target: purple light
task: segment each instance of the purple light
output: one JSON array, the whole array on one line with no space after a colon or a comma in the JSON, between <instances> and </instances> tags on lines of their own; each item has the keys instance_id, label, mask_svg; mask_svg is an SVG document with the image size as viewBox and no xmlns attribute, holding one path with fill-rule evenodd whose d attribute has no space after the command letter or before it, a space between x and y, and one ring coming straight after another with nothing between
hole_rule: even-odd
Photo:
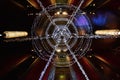
<instances>
[{"instance_id":1,"label":"purple light","mask_svg":"<svg viewBox=\"0 0 120 80\"><path fill-rule=\"evenodd\" d=\"M74 23L75 23L75 25L80 27L84 27L89 25L88 21L86 17L82 15L78 16L75 17L77 17Z\"/></svg>"}]
</instances>

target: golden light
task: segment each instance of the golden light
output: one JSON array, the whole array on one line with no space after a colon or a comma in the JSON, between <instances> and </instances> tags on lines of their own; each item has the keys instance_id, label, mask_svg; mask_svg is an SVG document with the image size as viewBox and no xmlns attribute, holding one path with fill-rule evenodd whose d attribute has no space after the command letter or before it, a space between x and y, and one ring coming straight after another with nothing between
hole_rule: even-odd
<instances>
[{"instance_id":1,"label":"golden light","mask_svg":"<svg viewBox=\"0 0 120 80\"><path fill-rule=\"evenodd\" d=\"M54 5L55 5L56 1L57 0L51 0L51 4Z\"/></svg>"},{"instance_id":2,"label":"golden light","mask_svg":"<svg viewBox=\"0 0 120 80\"><path fill-rule=\"evenodd\" d=\"M70 57L68 56L66 56L66 60L69 61L70 61Z\"/></svg>"},{"instance_id":3,"label":"golden light","mask_svg":"<svg viewBox=\"0 0 120 80\"><path fill-rule=\"evenodd\" d=\"M60 53L62 51L60 50L62 49L58 48L57 47L56 52Z\"/></svg>"},{"instance_id":4,"label":"golden light","mask_svg":"<svg viewBox=\"0 0 120 80\"><path fill-rule=\"evenodd\" d=\"M36 0L27 0L34 8L39 9L40 9L39 5Z\"/></svg>"},{"instance_id":5,"label":"golden light","mask_svg":"<svg viewBox=\"0 0 120 80\"><path fill-rule=\"evenodd\" d=\"M61 75L59 76L60 80L64 80L65 79L65 75Z\"/></svg>"},{"instance_id":6,"label":"golden light","mask_svg":"<svg viewBox=\"0 0 120 80\"><path fill-rule=\"evenodd\" d=\"M67 15L69 14L65 11L61 12L63 11L58 11L54 14L57 15Z\"/></svg>"},{"instance_id":7,"label":"golden light","mask_svg":"<svg viewBox=\"0 0 120 80\"><path fill-rule=\"evenodd\" d=\"M99 30L95 31L95 34L98 35L120 35L120 30L118 29L114 29L110 30Z\"/></svg>"},{"instance_id":8,"label":"golden light","mask_svg":"<svg viewBox=\"0 0 120 80\"><path fill-rule=\"evenodd\" d=\"M107 64L109 64L109 62L108 62L103 58L99 56L96 55L95 57L103 62Z\"/></svg>"},{"instance_id":9,"label":"golden light","mask_svg":"<svg viewBox=\"0 0 120 80\"><path fill-rule=\"evenodd\" d=\"M52 5L55 5L57 3L65 3L72 4L74 0L50 0Z\"/></svg>"},{"instance_id":10,"label":"golden light","mask_svg":"<svg viewBox=\"0 0 120 80\"><path fill-rule=\"evenodd\" d=\"M28 35L29 34L25 31L6 31L4 32L5 36L4 38L13 38L20 37L24 37Z\"/></svg>"},{"instance_id":11,"label":"golden light","mask_svg":"<svg viewBox=\"0 0 120 80\"><path fill-rule=\"evenodd\" d=\"M64 15L68 15L69 14L65 11L61 13Z\"/></svg>"},{"instance_id":12,"label":"golden light","mask_svg":"<svg viewBox=\"0 0 120 80\"><path fill-rule=\"evenodd\" d=\"M93 1L94 0L85 0L85 3L84 1L83 6L84 8L90 5ZM95 4L92 5L95 6Z\"/></svg>"},{"instance_id":13,"label":"golden light","mask_svg":"<svg viewBox=\"0 0 120 80\"><path fill-rule=\"evenodd\" d=\"M120 35L120 32L118 32L118 35Z\"/></svg>"},{"instance_id":14,"label":"golden light","mask_svg":"<svg viewBox=\"0 0 120 80\"><path fill-rule=\"evenodd\" d=\"M68 4L72 4L73 0L68 0Z\"/></svg>"},{"instance_id":15,"label":"golden light","mask_svg":"<svg viewBox=\"0 0 120 80\"><path fill-rule=\"evenodd\" d=\"M60 15L60 11L59 11L54 14L56 15Z\"/></svg>"}]
</instances>

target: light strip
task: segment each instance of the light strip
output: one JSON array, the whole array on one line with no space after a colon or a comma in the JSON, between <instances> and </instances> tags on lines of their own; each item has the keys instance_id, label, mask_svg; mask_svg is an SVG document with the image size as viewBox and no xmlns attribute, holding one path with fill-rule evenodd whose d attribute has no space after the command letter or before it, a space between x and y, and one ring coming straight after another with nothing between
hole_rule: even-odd
<instances>
[{"instance_id":1,"label":"light strip","mask_svg":"<svg viewBox=\"0 0 120 80\"><path fill-rule=\"evenodd\" d=\"M27 0L34 8L39 9L40 9L40 8L36 1L34 0Z\"/></svg>"},{"instance_id":2,"label":"light strip","mask_svg":"<svg viewBox=\"0 0 120 80\"><path fill-rule=\"evenodd\" d=\"M98 35L120 35L120 30L116 29L112 29L114 30L99 30L95 31L95 34Z\"/></svg>"},{"instance_id":3,"label":"light strip","mask_svg":"<svg viewBox=\"0 0 120 80\"><path fill-rule=\"evenodd\" d=\"M5 38L13 38L20 37L24 37L28 35L29 34L25 31L6 31L2 33L6 34L5 35L4 39Z\"/></svg>"}]
</instances>

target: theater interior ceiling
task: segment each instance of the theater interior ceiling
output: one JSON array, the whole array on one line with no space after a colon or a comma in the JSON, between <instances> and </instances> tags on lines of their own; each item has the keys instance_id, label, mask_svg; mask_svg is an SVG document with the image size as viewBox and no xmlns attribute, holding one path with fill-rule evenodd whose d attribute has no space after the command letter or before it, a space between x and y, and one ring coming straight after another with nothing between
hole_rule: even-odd
<instances>
[{"instance_id":1,"label":"theater interior ceiling","mask_svg":"<svg viewBox=\"0 0 120 80\"><path fill-rule=\"evenodd\" d=\"M0 0L0 55L0 80L38 80L40 76L41 73L45 67L47 61L44 60L38 57L38 56L34 51L31 40L21 41L17 41L19 39L23 39L21 38L13 38L17 40L15 41L9 41L9 39L5 39L4 35L2 34L6 31L26 31L28 35L27 36L27 37L31 37L31 29L33 25L33 23L35 19L39 14L39 12L43 10L40 6L37 0ZM120 80L120 31L119 33L119 37L109 38L104 38L92 39L92 43L90 48L82 58L78 59L79 63L81 64L84 69L90 80ZM84 0L84 2L80 8L80 9L88 15L90 21L93 29L93 34L95 34L95 31L100 30L120 30L120 0ZM45 8L51 5L56 5L56 3L62 4L73 5L77 7L79 6L80 0L40 0ZM71 76L69 68L63 67L61 69L57 68L55 73L55 79L53 80L73 80L75 79L71 79L72 74ZM77 78L77 80L86 80L85 77L79 69L76 62L71 66ZM50 65L44 75L43 80L49 80L48 78L50 74L50 70L52 70L52 63L50 63Z\"/></svg>"}]
</instances>

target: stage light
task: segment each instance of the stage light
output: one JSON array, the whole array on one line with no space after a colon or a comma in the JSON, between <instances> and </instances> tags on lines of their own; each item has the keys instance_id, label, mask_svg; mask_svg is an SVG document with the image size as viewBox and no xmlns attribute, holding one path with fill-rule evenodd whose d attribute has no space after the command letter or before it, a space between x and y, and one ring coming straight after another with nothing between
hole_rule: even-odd
<instances>
[{"instance_id":1,"label":"stage light","mask_svg":"<svg viewBox=\"0 0 120 80\"><path fill-rule=\"evenodd\" d=\"M98 35L120 35L120 30L118 29L114 29L110 30L99 30L95 31L95 34Z\"/></svg>"},{"instance_id":2,"label":"stage light","mask_svg":"<svg viewBox=\"0 0 120 80\"><path fill-rule=\"evenodd\" d=\"M24 37L28 35L29 34L25 31L6 31L2 34L5 34L4 38L13 38L20 37Z\"/></svg>"}]
</instances>

